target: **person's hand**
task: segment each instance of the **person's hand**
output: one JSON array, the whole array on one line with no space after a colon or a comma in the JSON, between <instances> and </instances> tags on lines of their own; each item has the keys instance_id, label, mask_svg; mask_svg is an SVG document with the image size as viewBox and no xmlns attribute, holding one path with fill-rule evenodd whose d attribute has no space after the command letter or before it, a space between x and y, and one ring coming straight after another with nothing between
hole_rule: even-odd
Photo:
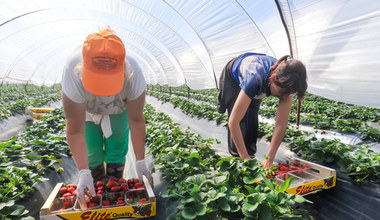
<instances>
[{"instance_id":1,"label":"person's hand","mask_svg":"<svg viewBox=\"0 0 380 220\"><path fill-rule=\"evenodd\" d=\"M152 187L153 187L153 179L150 173L147 168L145 161L145 159L141 159L143 160L137 160L136 163L136 169L138 177L140 182L143 182L143 175L145 175L149 182Z\"/></svg>"},{"instance_id":2,"label":"person's hand","mask_svg":"<svg viewBox=\"0 0 380 220\"><path fill-rule=\"evenodd\" d=\"M270 169L272 164L272 161L268 160L270 159L265 159L262 163L264 168L266 169Z\"/></svg>"},{"instance_id":3,"label":"person's hand","mask_svg":"<svg viewBox=\"0 0 380 220\"><path fill-rule=\"evenodd\" d=\"M88 194L88 191L92 197L95 197L96 195L94 187L93 180L91 173L92 172L88 169L83 169L79 171L79 181L77 187L77 194L78 202L82 210L83 209L87 209L87 205L85 201L84 196L85 193Z\"/></svg>"}]
</instances>

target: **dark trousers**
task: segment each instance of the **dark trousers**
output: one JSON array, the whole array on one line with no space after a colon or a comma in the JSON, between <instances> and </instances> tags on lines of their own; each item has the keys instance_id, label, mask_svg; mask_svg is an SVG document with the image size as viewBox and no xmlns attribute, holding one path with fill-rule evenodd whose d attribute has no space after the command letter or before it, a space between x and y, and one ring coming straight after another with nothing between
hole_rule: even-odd
<instances>
[{"instance_id":1,"label":"dark trousers","mask_svg":"<svg viewBox=\"0 0 380 220\"><path fill-rule=\"evenodd\" d=\"M241 90L240 86L234 77L232 72L232 68L234 63L239 57L233 59L226 65L222 71L219 82L219 93L218 98L217 109L219 113L224 113L227 109L228 117L229 118L236 100ZM251 158L255 156L256 150L256 146L258 134L258 116L261 100L253 99L250 104L245 116L240 123L240 127L246 148ZM237 150L232 138L228 127L227 126L228 142L228 148L229 152L232 156L239 157Z\"/></svg>"}]
</instances>

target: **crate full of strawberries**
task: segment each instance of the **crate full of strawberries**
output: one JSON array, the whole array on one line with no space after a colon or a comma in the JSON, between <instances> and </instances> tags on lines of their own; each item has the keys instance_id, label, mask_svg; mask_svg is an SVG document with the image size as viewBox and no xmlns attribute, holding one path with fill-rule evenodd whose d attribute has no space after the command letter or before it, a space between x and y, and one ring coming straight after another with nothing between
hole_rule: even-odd
<instances>
[{"instance_id":1,"label":"crate full of strawberries","mask_svg":"<svg viewBox=\"0 0 380 220\"><path fill-rule=\"evenodd\" d=\"M306 194L318 191L324 189L328 189L334 187L336 183L336 170L314 163L301 159L297 159L280 163L273 166L270 173L266 177L276 182L280 185L290 178L292 178L292 182L287 190L288 193L295 194Z\"/></svg>"},{"instance_id":2,"label":"crate full of strawberries","mask_svg":"<svg viewBox=\"0 0 380 220\"><path fill-rule=\"evenodd\" d=\"M124 179L111 178L105 181L98 181L93 184L97 195L93 197L87 192L84 197L87 206L86 210L81 208L77 199L77 186L74 184L70 184L58 183L50 195L41 209L40 213L40 217L42 220L59 219L109 219L132 218L143 218L155 216L156 212L156 199L149 183L145 177L141 182L138 178Z\"/></svg>"}]
</instances>

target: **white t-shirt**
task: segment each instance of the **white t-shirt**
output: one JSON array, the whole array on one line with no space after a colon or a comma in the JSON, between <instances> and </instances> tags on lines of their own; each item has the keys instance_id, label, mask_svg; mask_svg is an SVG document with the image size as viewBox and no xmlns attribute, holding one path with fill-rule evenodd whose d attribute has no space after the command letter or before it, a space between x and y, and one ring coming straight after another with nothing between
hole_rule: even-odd
<instances>
[{"instance_id":1,"label":"white t-shirt","mask_svg":"<svg viewBox=\"0 0 380 220\"><path fill-rule=\"evenodd\" d=\"M92 94L85 90L82 81L82 45L77 47L68 59L65 65L61 83L63 92L71 101L78 103L85 103L86 107L86 121L91 121L96 124L100 124L103 132L106 138L112 135L111 123L110 120L109 115L122 113L126 108L126 102L136 99L143 93L146 87L145 79L141 70L136 61L130 56L126 55L124 84L121 92L113 96L99 96Z\"/></svg>"},{"instance_id":2,"label":"white t-shirt","mask_svg":"<svg viewBox=\"0 0 380 220\"><path fill-rule=\"evenodd\" d=\"M68 59L64 67L63 77L61 83L63 92L68 98L77 103L86 103L86 111L93 114L107 115L112 114L118 114L122 112L126 109L126 100L133 100L137 98L142 94L146 87L146 83L142 72L136 61L130 56L126 55L124 85L122 90L119 94L112 96L98 96L90 93L84 89L81 76L82 70L77 66L82 64L82 45L77 47Z\"/></svg>"}]
</instances>

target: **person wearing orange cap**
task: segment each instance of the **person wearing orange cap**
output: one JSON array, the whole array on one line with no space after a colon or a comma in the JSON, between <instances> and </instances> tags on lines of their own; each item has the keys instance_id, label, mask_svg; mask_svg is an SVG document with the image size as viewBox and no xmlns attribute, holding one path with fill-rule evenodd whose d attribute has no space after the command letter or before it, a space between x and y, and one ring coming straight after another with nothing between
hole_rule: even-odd
<instances>
[{"instance_id":1,"label":"person wearing orange cap","mask_svg":"<svg viewBox=\"0 0 380 220\"><path fill-rule=\"evenodd\" d=\"M145 161L145 121L143 111L145 100L145 92L146 84L143 74L136 61L130 56L126 55L126 51L122 40L109 29L105 29L98 32L88 35L83 44L76 49L66 62L62 80L62 95L63 107L66 119L66 134L68 143L79 171L78 192L81 207L86 208L83 198L84 192L87 188L91 194L95 197L94 180L102 180L105 176L119 178L123 177L123 172L129 147L129 132L136 159L136 171L141 182L144 174L152 185L152 176L147 168Z\"/></svg>"}]
</instances>

